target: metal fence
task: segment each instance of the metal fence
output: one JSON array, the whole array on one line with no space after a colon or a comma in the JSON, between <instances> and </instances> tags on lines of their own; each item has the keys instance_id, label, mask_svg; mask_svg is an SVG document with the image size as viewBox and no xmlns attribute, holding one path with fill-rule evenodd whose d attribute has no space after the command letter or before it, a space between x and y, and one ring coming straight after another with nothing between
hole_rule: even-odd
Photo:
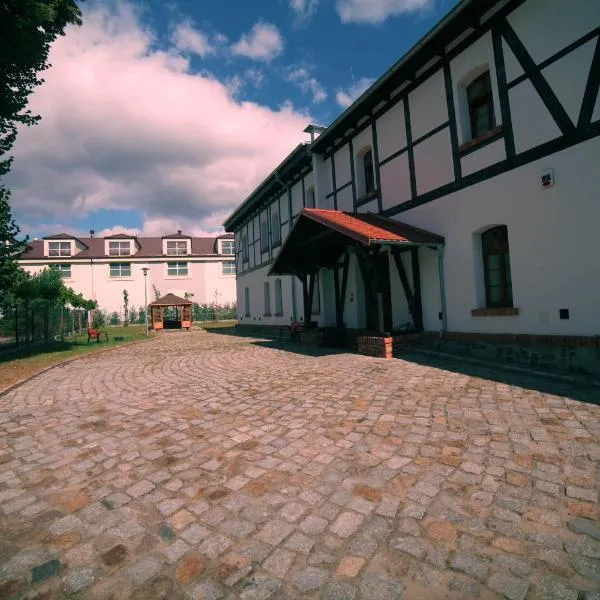
<instances>
[{"instance_id":1,"label":"metal fence","mask_svg":"<svg viewBox=\"0 0 600 600\"><path fill-rule=\"evenodd\" d=\"M82 309L70 309L57 304L53 304L40 300L34 300L20 305L6 307L0 316L0 350L49 342L66 338L78 332L87 330L87 311Z\"/></svg>"}]
</instances>

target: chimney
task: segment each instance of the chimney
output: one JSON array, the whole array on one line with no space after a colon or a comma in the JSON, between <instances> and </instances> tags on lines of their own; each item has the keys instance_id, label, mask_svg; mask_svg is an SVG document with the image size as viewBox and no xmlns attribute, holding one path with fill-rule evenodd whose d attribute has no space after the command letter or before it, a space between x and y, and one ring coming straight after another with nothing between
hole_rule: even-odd
<instances>
[{"instance_id":1,"label":"chimney","mask_svg":"<svg viewBox=\"0 0 600 600\"><path fill-rule=\"evenodd\" d=\"M90 236L92 238L94 238L95 232L94 228L89 230Z\"/></svg>"},{"instance_id":2,"label":"chimney","mask_svg":"<svg viewBox=\"0 0 600 600\"><path fill-rule=\"evenodd\" d=\"M182 234L182 230L180 228L178 231L177 229L177 234L180 235Z\"/></svg>"}]
</instances>

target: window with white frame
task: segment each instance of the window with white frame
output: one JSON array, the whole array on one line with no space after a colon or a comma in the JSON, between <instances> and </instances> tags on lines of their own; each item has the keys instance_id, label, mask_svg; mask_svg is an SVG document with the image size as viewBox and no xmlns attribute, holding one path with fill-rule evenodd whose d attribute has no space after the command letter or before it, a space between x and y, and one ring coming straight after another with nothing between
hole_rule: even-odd
<instances>
[{"instance_id":1,"label":"window with white frame","mask_svg":"<svg viewBox=\"0 0 600 600\"><path fill-rule=\"evenodd\" d=\"M282 280L278 277L275 281L275 287L274 291L275 301L275 312L276 316L283 316L283 309L282 286Z\"/></svg>"},{"instance_id":2,"label":"window with white frame","mask_svg":"<svg viewBox=\"0 0 600 600\"><path fill-rule=\"evenodd\" d=\"M109 269L110 277L131 277L131 263L111 263Z\"/></svg>"},{"instance_id":3,"label":"window with white frame","mask_svg":"<svg viewBox=\"0 0 600 600\"><path fill-rule=\"evenodd\" d=\"M129 240L125 241L109 241L109 256L127 256L131 254L131 244Z\"/></svg>"},{"instance_id":4,"label":"window with white frame","mask_svg":"<svg viewBox=\"0 0 600 600\"><path fill-rule=\"evenodd\" d=\"M233 261L222 262L222 274L225 275L235 275L236 273L235 262Z\"/></svg>"},{"instance_id":5,"label":"window with white frame","mask_svg":"<svg viewBox=\"0 0 600 600\"><path fill-rule=\"evenodd\" d=\"M54 264L49 266L51 267L49 268L53 268L59 271L60 274L63 279L71 278L72 275L71 270L71 264Z\"/></svg>"},{"instance_id":6,"label":"window with white frame","mask_svg":"<svg viewBox=\"0 0 600 600\"><path fill-rule=\"evenodd\" d=\"M244 291L244 297L245 315L246 317L250 317L250 295L249 288L245 286Z\"/></svg>"},{"instance_id":7,"label":"window with white frame","mask_svg":"<svg viewBox=\"0 0 600 600\"><path fill-rule=\"evenodd\" d=\"M248 263L249 261L249 247L248 238L247 234L243 234L241 238L242 250L242 262L244 263Z\"/></svg>"},{"instance_id":8,"label":"window with white frame","mask_svg":"<svg viewBox=\"0 0 600 600\"><path fill-rule=\"evenodd\" d=\"M279 211L277 207L273 207L271 215L271 226L272 244L274 247L279 245L281 242L281 227L280 222Z\"/></svg>"},{"instance_id":9,"label":"window with white frame","mask_svg":"<svg viewBox=\"0 0 600 600\"><path fill-rule=\"evenodd\" d=\"M262 253L268 252L269 248L269 226L267 216L263 215L260 220L260 247Z\"/></svg>"},{"instance_id":10,"label":"window with white frame","mask_svg":"<svg viewBox=\"0 0 600 600\"><path fill-rule=\"evenodd\" d=\"M271 308L270 287L270 282L264 282L264 316L271 316Z\"/></svg>"},{"instance_id":11,"label":"window with white frame","mask_svg":"<svg viewBox=\"0 0 600 600\"><path fill-rule=\"evenodd\" d=\"M489 69L475 78L466 88L466 94L468 106L471 139L477 139L495 127L495 119L493 97L491 79Z\"/></svg>"},{"instance_id":12,"label":"window with white frame","mask_svg":"<svg viewBox=\"0 0 600 600\"><path fill-rule=\"evenodd\" d=\"M311 312L313 314L320 314L320 300L319 279L318 274L314 274L314 287Z\"/></svg>"},{"instance_id":13,"label":"window with white frame","mask_svg":"<svg viewBox=\"0 0 600 600\"><path fill-rule=\"evenodd\" d=\"M234 255L235 251L234 250L234 240L222 240L221 243L221 253L224 255Z\"/></svg>"},{"instance_id":14,"label":"window with white frame","mask_svg":"<svg viewBox=\"0 0 600 600\"><path fill-rule=\"evenodd\" d=\"M376 189L375 182L374 161L372 147L367 147L360 152L357 158L357 184L358 196L361 197L373 193Z\"/></svg>"},{"instance_id":15,"label":"window with white frame","mask_svg":"<svg viewBox=\"0 0 600 600\"><path fill-rule=\"evenodd\" d=\"M184 255L188 254L188 244L187 240L174 240L166 242L166 254L170 256L175 256Z\"/></svg>"},{"instance_id":16,"label":"window with white frame","mask_svg":"<svg viewBox=\"0 0 600 600\"><path fill-rule=\"evenodd\" d=\"M71 241L59 241L61 242L53 241L49 241L48 244L48 256L53 257L60 257L71 256L72 253L71 248Z\"/></svg>"},{"instance_id":17,"label":"window with white frame","mask_svg":"<svg viewBox=\"0 0 600 600\"><path fill-rule=\"evenodd\" d=\"M188 276L188 262L167 262L167 276Z\"/></svg>"}]
</instances>

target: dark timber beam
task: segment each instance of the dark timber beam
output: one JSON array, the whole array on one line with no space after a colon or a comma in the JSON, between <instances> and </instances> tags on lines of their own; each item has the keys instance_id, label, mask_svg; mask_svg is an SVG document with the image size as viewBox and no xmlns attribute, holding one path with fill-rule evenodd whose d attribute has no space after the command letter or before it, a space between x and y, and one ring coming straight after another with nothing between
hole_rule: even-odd
<instances>
[{"instance_id":1,"label":"dark timber beam","mask_svg":"<svg viewBox=\"0 0 600 600\"><path fill-rule=\"evenodd\" d=\"M406 298L410 314L414 324L416 326L418 318L415 312L415 305L414 298L403 261L402 260L401 253L398 248L392 247L392 254L401 282Z\"/></svg>"}]
</instances>

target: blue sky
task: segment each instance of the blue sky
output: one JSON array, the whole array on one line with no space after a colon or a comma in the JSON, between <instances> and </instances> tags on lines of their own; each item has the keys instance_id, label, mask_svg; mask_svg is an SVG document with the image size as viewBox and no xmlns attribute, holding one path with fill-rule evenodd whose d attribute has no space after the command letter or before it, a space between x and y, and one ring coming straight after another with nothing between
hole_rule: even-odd
<instances>
[{"instance_id":1,"label":"blue sky","mask_svg":"<svg viewBox=\"0 0 600 600\"><path fill-rule=\"evenodd\" d=\"M24 232L34 237L65 230L81 235L92 227L98 232L129 231L151 235L179 228L199 234L218 231L224 218L297 143L307 138L301 131L311 121L327 126L374 80L380 76L456 4L456 0L219 0L131 1L95 0L84 3L84 27L71 29L53 47L50 58L53 67L43 75L47 82L32 95L32 109L43 117L40 125L21 131L14 151L15 165L6 182L13 191L13 211Z\"/></svg>"}]
</instances>

